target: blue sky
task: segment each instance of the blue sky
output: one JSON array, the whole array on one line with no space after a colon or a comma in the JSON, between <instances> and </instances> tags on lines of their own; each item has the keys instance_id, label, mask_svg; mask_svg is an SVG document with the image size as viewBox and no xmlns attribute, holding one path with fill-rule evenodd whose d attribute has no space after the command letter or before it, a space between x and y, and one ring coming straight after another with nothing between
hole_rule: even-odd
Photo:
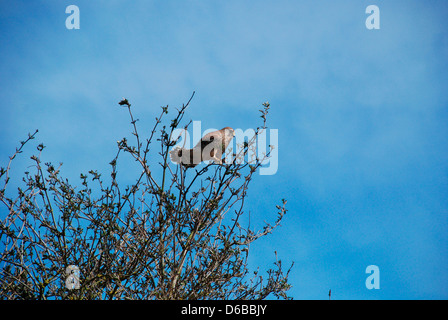
<instances>
[{"instance_id":1,"label":"blue sky","mask_svg":"<svg viewBox=\"0 0 448 320\"><path fill-rule=\"evenodd\" d=\"M93 169L108 172L108 163L115 156L116 142L131 131L126 113L116 105L123 96L130 99L141 130L150 129L162 105L179 106L197 91L187 115L190 119L202 121L202 129L230 126L244 130L258 126L258 110L264 101L272 103L268 125L279 131L279 170L274 176L255 176L246 206L253 221L274 220L276 206L283 197L288 200L288 213L279 229L251 247L251 265L267 268L274 259L274 249L285 264L296 262L289 279L293 286L289 293L296 299L326 299L330 288L334 299L448 299L448 293L448 149L448 64L447 5L445 1L350 0L332 1L48 1L0 1L0 163L4 164L27 133L39 129L38 141L46 145L43 161L64 162L62 174L76 183L80 173ZM65 8L71 4L78 5L81 15L80 30L67 30ZM379 265L381 283L379 291L365 288L367 265ZM365 8L372 3L380 8L380 30L367 30ZM17 179L29 163L25 156L16 162Z\"/></svg>"}]
</instances>

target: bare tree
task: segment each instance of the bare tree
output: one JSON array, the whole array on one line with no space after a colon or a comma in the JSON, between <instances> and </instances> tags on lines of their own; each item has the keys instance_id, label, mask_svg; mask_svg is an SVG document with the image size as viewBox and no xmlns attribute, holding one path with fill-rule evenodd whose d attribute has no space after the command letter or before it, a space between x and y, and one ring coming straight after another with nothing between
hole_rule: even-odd
<instances>
[{"instance_id":1,"label":"bare tree","mask_svg":"<svg viewBox=\"0 0 448 320\"><path fill-rule=\"evenodd\" d=\"M27 143L35 138L37 130L21 143L7 165L0 172L0 200L3 205L0 214L0 298L5 299L244 299L287 298L289 268L284 272L281 260L276 259L264 278L258 269L250 273L247 260L251 243L268 234L279 225L286 211L284 199L277 209L277 216L272 225L267 223L258 232L241 224L241 216L249 214L243 210L249 184L254 174L269 154L246 161L235 161L220 165L212 163L190 168L170 163L168 153L179 138L172 135L176 128L188 128L191 122L181 127L185 112L194 94L189 101L177 110L175 118L163 125L169 106L163 107L147 140L141 137L128 100L124 99L118 104L128 110L135 139L135 146L125 138L118 142L118 150L111 163L110 178L105 179L96 170L80 175L81 186L76 187L60 176L60 166L41 162L42 144L37 145L38 154L31 157L35 173L26 172L23 178L23 185L13 197L7 195L12 162ZM118 172L119 158L124 153L135 159L140 169L135 172L135 182L127 186L120 185ZM256 136L265 129L269 103L264 103L261 111L262 125L234 158L247 157L249 148L256 148ZM159 163L150 165L149 156L160 158ZM157 155L150 152L153 145L161 147ZM152 170L161 170L156 176Z\"/></svg>"}]
</instances>

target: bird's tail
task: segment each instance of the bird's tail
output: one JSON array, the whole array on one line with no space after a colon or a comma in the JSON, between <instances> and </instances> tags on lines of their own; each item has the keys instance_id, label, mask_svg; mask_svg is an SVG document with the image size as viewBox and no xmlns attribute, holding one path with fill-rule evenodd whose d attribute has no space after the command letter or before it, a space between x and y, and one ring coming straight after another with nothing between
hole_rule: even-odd
<instances>
[{"instance_id":1,"label":"bird's tail","mask_svg":"<svg viewBox=\"0 0 448 320\"><path fill-rule=\"evenodd\" d=\"M193 160L193 150L191 149L187 149L177 146L177 147L170 151L169 153L171 161L178 164L181 164L188 168L188 167L192 167L196 166L196 165Z\"/></svg>"},{"instance_id":2,"label":"bird's tail","mask_svg":"<svg viewBox=\"0 0 448 320\"><path fill-rule=\"evenodd\" d=\"M182 156L185 150L185 149L178 147L175 148L169 152L170 157L171 161L175 163L180 164L182 163Z\"/></svg>"}]
</instances>

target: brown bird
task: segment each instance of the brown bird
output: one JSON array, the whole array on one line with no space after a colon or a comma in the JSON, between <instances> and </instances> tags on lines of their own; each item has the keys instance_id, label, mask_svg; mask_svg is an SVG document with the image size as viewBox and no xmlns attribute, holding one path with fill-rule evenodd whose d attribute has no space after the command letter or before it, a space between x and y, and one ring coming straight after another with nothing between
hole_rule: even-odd
<instances>
[{"instance_id":1,"label":"brown bird","mask_svg":"<svg viewBox=\"0 0 448 320\"><path fill-rule=\"evenodd\" d=\"M201 139L194 148L190 149L182 148L178 146L169 152L171 160L188 168L194 167L203 161L209 160L213 160L215 163L222 164L222 156L234 136L234 130L230 127L226 127L224 128L207 134L203 137Z\"/></svg>"}]
</instances>

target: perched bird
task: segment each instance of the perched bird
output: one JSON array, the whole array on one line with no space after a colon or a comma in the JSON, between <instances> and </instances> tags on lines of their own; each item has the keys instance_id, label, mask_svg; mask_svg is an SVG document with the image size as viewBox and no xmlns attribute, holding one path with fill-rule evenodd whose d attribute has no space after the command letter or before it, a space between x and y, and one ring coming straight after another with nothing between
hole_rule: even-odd
<instances>
[{"instance_id":1,"label":"perched bird","mask_svg":"<svg viewBox=\"0 0 448 320\"><path fill-rule=\"evenodd\" d=\"M230 127L225 127L225 128L206 134L197 144L193 149L186 149L178 146L169 152L171 160L188 168L194 167L203 161L212 160L219 164L222 164L222 156L234 136L234 130Z\"/></svg>"}]
</instances>

